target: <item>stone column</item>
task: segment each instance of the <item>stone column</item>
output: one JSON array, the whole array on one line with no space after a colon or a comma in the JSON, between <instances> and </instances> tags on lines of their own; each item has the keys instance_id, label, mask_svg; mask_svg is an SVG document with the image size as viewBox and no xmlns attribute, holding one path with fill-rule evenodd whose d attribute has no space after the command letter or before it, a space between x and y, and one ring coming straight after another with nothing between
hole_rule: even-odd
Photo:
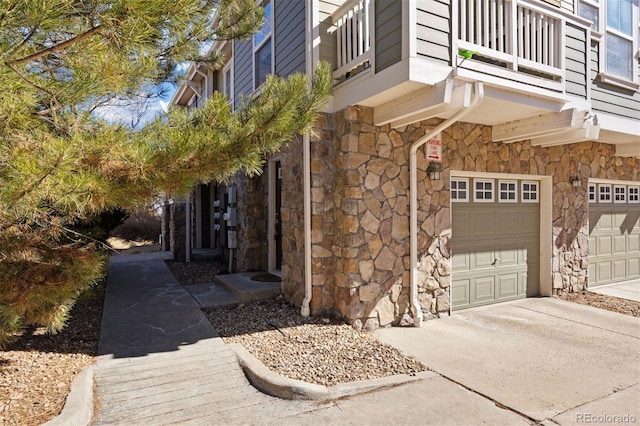
<instances>
[{"instance_id":1,"label":"stone column","mask_svg":"<svg viewBox=\"0 0 640 426\"><path fill-rule=\"evenodd\" d=\"M182 262L186 261L186 202L176 202L170 206L171 215L170 222L170 243L173 260L176 261Z\"/></svg>"}]
</instances>

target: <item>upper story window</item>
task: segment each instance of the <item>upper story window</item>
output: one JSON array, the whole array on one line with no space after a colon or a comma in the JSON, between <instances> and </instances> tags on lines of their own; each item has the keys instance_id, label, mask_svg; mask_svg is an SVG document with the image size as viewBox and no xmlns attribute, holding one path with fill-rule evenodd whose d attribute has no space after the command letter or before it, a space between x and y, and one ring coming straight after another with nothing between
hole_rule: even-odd
<instances>
[{"instance_id":1,"label":"upper story window","mask_svg":"<svg viewBox=\"0 0 640 426\"><path fill-rule=\"evenodd\" d=\"M266 81L266 75L273 73L273 56L272 51L273 45L272 40L273 14L272 10L273 6L271 1L264 2L264 20L260 29L253 37L254 65L254 89L257 89L260 85Z\"/></svg>"},{"instance_id":2,"label":"upper story window","mask_svg":"<svg viewBox=\"0 0 640 426\"><path fill-rule=\"evenodd\" d=\"M223 94L228 98L229 103L233 104L233 100L234 96L233 91L233 57L225 66L222 71L222 90Z\"/></svg>"},{"instance_id":3,"label":"upper story window","mask_svg":"<svg viewBox=\"0 0 640 426\"><path fill-rule=\"evenodd\" d=\"M625 87L637 89L637 62L634 58L639 47L638 42L638 23L637 8L633 8L633 0L577 0L577 15L592 21L592 30L603 36L600 46L600 72L604 81L625 86ZM633 84L626 86L623 82L630 82Z\"/></svg>"}]
</instances>

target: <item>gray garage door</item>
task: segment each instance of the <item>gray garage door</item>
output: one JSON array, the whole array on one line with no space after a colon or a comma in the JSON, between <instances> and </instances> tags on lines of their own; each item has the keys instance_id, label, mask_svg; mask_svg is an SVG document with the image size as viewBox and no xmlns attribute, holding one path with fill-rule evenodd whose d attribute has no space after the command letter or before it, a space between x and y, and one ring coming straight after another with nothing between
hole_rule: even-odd
<instances>
[{"instance_id":1,"label":"gray garage door","mask_svg":"<svg viewBox=\"0 0 640 426\"><path fill-rule=\"evenodd\" d=\"M468 179L453 179L452 181L452 238L453 260L452 302L454 310L539 295L539 238L539 182L514 180ZM460 191L459 186L466 186L470 189L469 194Z\"/></svg>"},{"instance_id":2,"label":"gray garage door","mask_svg":"<svg viewBox=\"0 0 640 426\"><path fill-rule=\"evenodd\" d=\"M590 231L589 240L589 285L593 286L636 279L640 279L640 204L636 203L636 193L634 186L630 192L626 187L616 185L602 185L606 191L599 191L598 198L604 198L603 202L595 202L595 187L590 185L589 227Z\"/></svg>"}]
</instances>

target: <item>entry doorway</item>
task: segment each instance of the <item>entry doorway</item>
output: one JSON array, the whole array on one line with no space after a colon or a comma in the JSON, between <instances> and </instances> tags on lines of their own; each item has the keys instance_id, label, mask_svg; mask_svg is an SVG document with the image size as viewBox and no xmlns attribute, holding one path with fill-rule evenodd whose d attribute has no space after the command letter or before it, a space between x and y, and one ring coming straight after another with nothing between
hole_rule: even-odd
<instances>
[{"instance_id":1,"label":"entry doorway","mask_svg":"<svg viewBox=\"0 0 640 426\"><path fill-rule=\"evenodd\" d=\"M282 230L282 217L281 213L282 207L282 165L279 158L275 158L269 161L269 257L268 261L269 265L269 271L278 275L282 267L283 259Z\"/></svg>"}]
</instances>

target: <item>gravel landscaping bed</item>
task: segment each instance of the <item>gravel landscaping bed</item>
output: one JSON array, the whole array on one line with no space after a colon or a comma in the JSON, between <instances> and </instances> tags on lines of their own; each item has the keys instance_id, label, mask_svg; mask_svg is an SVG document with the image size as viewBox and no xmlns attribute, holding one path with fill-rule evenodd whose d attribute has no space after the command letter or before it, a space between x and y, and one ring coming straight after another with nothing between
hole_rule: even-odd
<instances>
[{"instance_id":1,"label":"gravel landscaping bed","mask_svg":"<svg viewBox=\"0 0 640 426\"><path fill-rule=\"evenodd\" d=\"M581 291L583 292L571 293L559 296L561 299L581 304L595 307L636 317L640 317L640 302L595 293L587 291Z\"/></svg>"},{"instance_id":2,"label":"gravel landscaping bed","mask_svg":"<svg viewBox=\"0 0 640 426\"><path fill-rule=\"evenodd\" d=\"M42 328L28 329L4 351L0 352L0 425L39 425L51 419L60 413L74 378L83 368L93 363L98 349L98 343L104 296L104 285L100 285L81 295L71 312L67 327L57 335L45 334Z\"/></svg>"},{"instance_id":3,"label":"gravel landscaping bed","mask_svg":"<svg viewBox=\"0 0 640 426\"><path fill-rule=\"evenodd\" d=\"M412 375L427 368L415 360L405 356L396 349L381 342L363 331L358 331L340 320L327 318L310 318L305 320L295 308L279 297L234 307L216 308L204 310L214 327L227 343L239 343L271 370L286 377L327 386L354 381L404 374Z\"/></svg>"}]
</instances>

